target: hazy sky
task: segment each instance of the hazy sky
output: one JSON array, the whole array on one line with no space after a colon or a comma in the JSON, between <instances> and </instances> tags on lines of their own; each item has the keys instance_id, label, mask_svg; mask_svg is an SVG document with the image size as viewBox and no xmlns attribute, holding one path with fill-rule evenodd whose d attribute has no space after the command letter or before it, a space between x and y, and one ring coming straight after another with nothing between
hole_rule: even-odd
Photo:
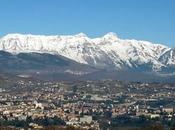
<instances>
[{"instance_id":1,"label":"hazy sky","mask_svg":"<svg viewBox=\"0 0 175 130\"><path fill-rule=\"evenodd\" d=\"M74 34L82 32L86 33L90 37L96 37L101 36L108 32L115 32L120 37L126 39L131 39L146 40L151 41L155 43L161 43L165 44L169 46L175 46L175 0L0 0L0 37L8 33L19 33L42 34L50 35L63 34Z\"/></svg>"}]
</instances>

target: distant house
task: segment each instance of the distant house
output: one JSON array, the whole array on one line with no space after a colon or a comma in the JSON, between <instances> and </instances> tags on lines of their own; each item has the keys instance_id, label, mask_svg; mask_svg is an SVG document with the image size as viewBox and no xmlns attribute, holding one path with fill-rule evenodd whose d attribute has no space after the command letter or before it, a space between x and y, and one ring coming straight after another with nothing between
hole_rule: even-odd
<instances>
[{"instance_id":1,"label":"distant house","mask_svg":"<svg viewBox=\"0 0 175 130\"><path fill-rule=\"evenodd\" d=\"M92 116L82 116L84 117L80 117L80 122L85 123L86 122L87 123L91 123L92 121Z\"/></svg>"}]
</instances>

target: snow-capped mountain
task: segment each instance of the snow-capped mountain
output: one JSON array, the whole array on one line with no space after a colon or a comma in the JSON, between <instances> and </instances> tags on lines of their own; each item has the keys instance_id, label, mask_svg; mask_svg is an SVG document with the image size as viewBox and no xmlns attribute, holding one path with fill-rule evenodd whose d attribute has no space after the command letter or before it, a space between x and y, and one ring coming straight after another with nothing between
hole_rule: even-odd
<instances>
[{"instance_id":1,"label":"snow-capped mountain","mask_svg":"<svg viewBox=\"0 0 175 130\"><path fill-rule=\"evenodd\" d=\"M35 52L40 53L47 53L55 55L60 55L72 60L76 61L76 62L88 65L98 68L110 70L128 70L157 72L162 71L162 68L166 68L170 66L175 66L175 51L169 47L159 44L154 44L150 42L144 41L121 39L114 33L109 33L99 38L94 38L92 39L82 33L81 34L64 36L60 35L55 36L33 35L9 34L5 36L0 39L0 50L6 51L14 54Z\"/></svg>"},{"instance_id":2,"label":"snow-capped mountain","mask_svg":"<svg viewBox=\"0 0 175 130\"><path fill-rule=\"evenodd\" d=\"M168 65L172 66L170 65L175 65L175 49L169 49L166 51L160 56L159 61L164 64L168 66Z\"/></svg>"}]
</instances>

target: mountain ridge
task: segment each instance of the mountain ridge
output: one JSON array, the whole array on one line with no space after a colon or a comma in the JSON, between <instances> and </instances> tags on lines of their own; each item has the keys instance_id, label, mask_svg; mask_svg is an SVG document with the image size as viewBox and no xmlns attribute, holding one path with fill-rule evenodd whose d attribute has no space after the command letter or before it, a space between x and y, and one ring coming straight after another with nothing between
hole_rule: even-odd
<instances>
[{"instance_id":1,"label":"mountain ridge","mask_svg":"<svg viewBox=\"0 0 175 130\"><path fill-rule=\"evenodd\" d=\"M110 32L103 36L98 38L89 38L85 33L81 33L74 35L59 35L51 36L39 35L35 35L27 34L29 35L15 34L9 34L1 38L0 39L0 50L8 52L14 55L18 55L21 53L36 53L45 54L45 53L57 56L62 56L66 58L81 64L87 65L99 69L120 71L141 72L145 72L165 74L170 74L175 72L175 49L159 44L154 44L148 41L121 39L114 33ZM66 72L71 72L71 70L70 70Z\"/></svg>"}]
</instances>

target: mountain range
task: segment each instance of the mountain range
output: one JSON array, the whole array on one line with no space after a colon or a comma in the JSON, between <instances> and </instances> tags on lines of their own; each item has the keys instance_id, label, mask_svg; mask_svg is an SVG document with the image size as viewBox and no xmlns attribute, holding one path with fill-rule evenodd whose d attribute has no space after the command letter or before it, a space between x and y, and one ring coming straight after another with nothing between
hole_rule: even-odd
<instances>
[{"instance_id":1,"label":"mountain range","mask_svg":"<svg viewBox=\"0 0 175 130\"><path fill-rule=\"evenodd\" d=\"M135 81L166 82L175 82L175 49L169 47L162 44L155 44L147 41L123 39L119 38L116 34L111 32L99 38L89 38L86 34L82 33L75 35L58 35L54 36L34 35L13 34L9 34L1 38L0 39L0 73L12 73L21 76L32 76L38 78L52 79L61 80L85 80L114 79Z\"/></svg>"}]
</instances>

